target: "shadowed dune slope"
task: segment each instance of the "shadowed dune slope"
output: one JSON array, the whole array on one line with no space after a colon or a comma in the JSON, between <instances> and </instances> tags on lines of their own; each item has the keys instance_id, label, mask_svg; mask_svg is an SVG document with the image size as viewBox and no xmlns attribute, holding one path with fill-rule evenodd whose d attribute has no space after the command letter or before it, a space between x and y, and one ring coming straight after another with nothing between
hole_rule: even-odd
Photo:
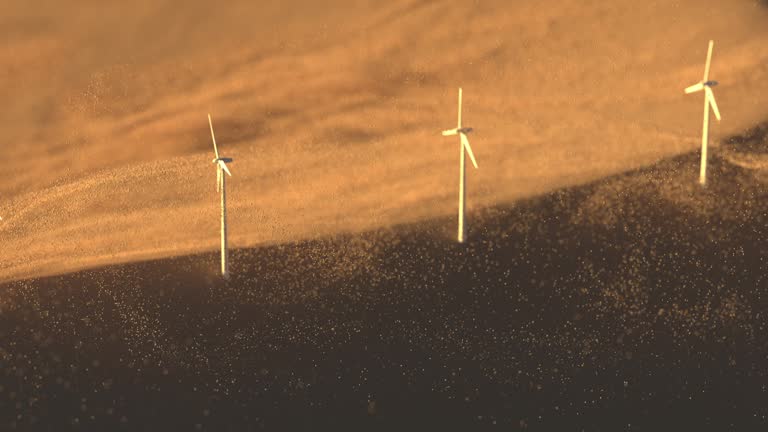
<instances>
[{"instance_id":1,"label":"shadowed dune slope","mask_svg":"<svg viewBox=\"0 0 768 432\"><path fill-rule=\"evenodd\" d=\"M54 274L107 264L208 251L218 244L217 200L206 112L211 112L224 155L234 158L230 188L231 245L242 248L372 229L451 215L455 208L458 142L438 134L455 123L456 87L465 87L465 123L477 129L471 140L481 168L469 174L470 209L493 206L639 167L699 146L702 97L684 95L681 89L701 79L708 38L716 40L712 73L724 122L712 127L712 140L742 131L764 117L768 99L768 11L752 0L610 1L389 1L355 0L258 2L234 0L219 8L203 1L67 2L5 2L0 15L0 97L7 102L0 144L7 158L0 173L0 280Z\"/></svg>"},{"instance_id":2,"label":"shadowed dune slope","mask_svg":"<svg viewBox=\"0 0 768 432\"><path fill-rule=\"evenodd\" d=\"M766 165L753 166L765 157L765 126L724 142L712 160L708 188L697 186L696 153L681 155L648 168L522 201L511 207L495 207L473 212L470 240L464 247L453 242L453 218L233 252L233 279L224 284L216 274L217 256L212 253L130 264L0 285L0 428L63 425L96 430L249 430L258 428L304 430L470 430L502 428L506 430L764 430L768 415L766 309L768 253L764 244L768 203Z\"/></svg>"}]
</instances>

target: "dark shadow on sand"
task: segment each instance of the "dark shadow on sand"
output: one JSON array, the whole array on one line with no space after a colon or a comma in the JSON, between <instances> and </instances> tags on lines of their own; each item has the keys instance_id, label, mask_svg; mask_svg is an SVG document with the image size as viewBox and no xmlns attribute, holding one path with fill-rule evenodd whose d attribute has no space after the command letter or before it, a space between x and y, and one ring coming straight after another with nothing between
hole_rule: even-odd
<instances>
[{"instance_id":1,"label":"dark shadow on sand","mask_svg":"<svg viewBox=\"0 0 768 432\"><path fill-rule=\"evenodd\" d=\"M225 283L216 274L216 253L118 266L31 281L14 282L0 287L0 430L30 430L278 430L753 430L768 417L768 338L766 334L768 249L765 245L767 199L766 186L751 173L712 155L709 186L698 187L698 155L690 153L641 170L499 208L472 213L469 244L453 242L454 218L328 239L233 252L233 278Z\"/></svg>"}]
</instances>

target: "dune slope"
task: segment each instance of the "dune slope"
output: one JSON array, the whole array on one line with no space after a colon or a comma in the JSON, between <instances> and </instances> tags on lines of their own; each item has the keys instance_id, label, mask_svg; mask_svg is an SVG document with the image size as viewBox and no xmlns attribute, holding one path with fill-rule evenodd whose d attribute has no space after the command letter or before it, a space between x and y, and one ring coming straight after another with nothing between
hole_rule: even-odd
<instances>
[{"instance_id":1,"label":"dune slope","mask_svg":"<svg viewBox=\"0 0 768 432\"><path fill-rule=\"evenodd\" d=\"M0 51L0 97L8 102L0 145L12 159L0 171L0 280L59 273L88 267L211 250L218 245L217 199L206 113L211 111L224 154L235 159L230 187L231 244L240 248L363 230L450 215L456 205L458 143L438 134L455 123L456 87L465 87L465 123L477 129L472 138L480 169L469 174L470 208L492 206L645 165L667 156L693 150L699 145L702 97L684 95L681 89L701 79L707 39L716 39L712 77L722 83L715 89L724 119L712 129L713 141L745 129L764 117L768 99L768 11L754 1L681 0L677 1L487 1L479 2L334 0L320 3L296 0L258 6L251 1L232 1L222 8L200 1L86 2L5 3L0 20L4 43Z\"/></svg>"},{"instance_id":2,"label":"dune slope","mask_svg":"<svg viewBox=\"0 0 768 432\"><path fill-rule=\"evenodd\" d=\"M181 429L220 430L266 429L319 430L498 430L683 430L764 430L768 413L764 360L768 354L765 289L768 257L765 246L767 169L765 126L726 142L712 162L710 187L702 191L696 183L696 153L682 155L645 169L523 201L512 207L496 207L473 213L471 241L462 248L452 241L453 218L262 248L237 250L233 257L234 279L221 283L214 253L124 265L0 285L0 428L64 425L94 430Z\"/></svg>"}]
</instances>

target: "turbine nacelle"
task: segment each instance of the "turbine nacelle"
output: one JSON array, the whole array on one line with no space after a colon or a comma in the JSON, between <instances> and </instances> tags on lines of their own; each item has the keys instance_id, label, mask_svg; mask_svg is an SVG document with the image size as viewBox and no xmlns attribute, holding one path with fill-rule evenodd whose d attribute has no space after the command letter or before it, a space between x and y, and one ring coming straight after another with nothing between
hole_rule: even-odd
<instances>
[{"instance_id":1,"label":"turbine nacelle","mask_svg":"<svg viewBox=\"0 0 768 432\"><path fill-rule=\"evenodd\" d=\"M688 87L683 91L687 94L693 93L704 90L706 88L711 88L718 85L718 81L710 80L711 81L701 82Z\"/></svg>"},{"instance_id":2,"label":"turbine nacelle","mask_svg":"<svg viewBox=\"0 0 768 432\"><path fill-rule=\"evenodd\" d=\"M473 131L473 128L469 127L462 127L462 89L459 87L458 108L458 121L457 128L442 131L442 136L451 136L458 135L460 136L461 144L469 156L473 166L477 169L478 167L468 139L467 134Z\"/></svg>"},{"instance_id":3,"label":"turbine nacelle","mask_svg":"<svg viewBox=\"0 0 768 432\"><path fill-rule=\"evenodd\" d=\"M459 134L467 134L473 131L473 128L469 127L464 127L462 128L457 128L443 131L442 134L444 136L451 136Z\"/></svg>"},{"instance_id":4,"label":"turbine nacelle","mask_svg":"<svg viewBox=\"0 0 768 432\"><path fill-rule=\"evenodd\" d=\"M709 75L713 48L714 43L711 39L709 42L703 78L700 82L691 86L687 87L684 91L685 94L689 94L701 91L704 91L705 95L706 107L711 107L717 120L720 121L721 117L714 94L711 88L719 84L717 81L709 79ZM706 130L707 125L705 124L704 135L708 134Z\"/></svg>"},{"instance_id":5,"label":"turbine nacelle","mask_svg":"<svg viewBox=\"0 0 768 432\"><path fill-rule=\"evenodd\" d=\"M215 156L216 156L211 162L217 165L216 169L217 173L217 191L221 190L222 178L222 171L226 172L229 176L233 176L226 165L227 162L231 162L234 160L232 158L228 158L220 157L218 151L217 145L215 140L215 136L213 128L210 114L208 114L209 124L214 148Z\"/></svg>"},{"instance_id":6,"label":"turbine nacelle","mask_svg":"<svg viewBox=\"0 0 768 432\"><path fill-rule=\"evenodd\" d=\"M217 191L221 191L221 185L223 180L222 177L223 176L222 172L226 172L229 176L233 176L227 167L226 162L232 162L232 159L228 158L218 158L213 161L217 165L216 169L217 173Z\"/></svg>"}]
</instances>

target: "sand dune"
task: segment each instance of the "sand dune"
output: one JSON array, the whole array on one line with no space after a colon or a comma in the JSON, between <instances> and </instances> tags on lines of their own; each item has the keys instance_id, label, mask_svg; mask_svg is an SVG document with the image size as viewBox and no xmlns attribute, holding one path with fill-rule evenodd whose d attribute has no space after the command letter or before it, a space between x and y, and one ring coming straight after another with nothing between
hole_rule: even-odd
<instances>
[{"instance_id":1,"label":"sand dune","mask_svg":"<svg viewBox=\"0 0 768 432\"><path fill-rule=\"evenodd\" d=\"M232 252L233 280L226 282L219 278L216 252L111 266L53 277L3 283L0 291L0 429L175 430L764 430L768 413L765 360L768 350L765 286L768 262L764 245L768 191L756 172L713 155L711 173L721 179L702 191L696 182L696 152L665 160L655 166L525 200L512 207L491 207L478 212L472 242L460 246L452 240L451 216L410 225ZM725 144L720 154L766 145L764 134Z\"/></svg>"},{"instance_id":2,"label":"sand dune","mask_svg":"<svg viewBox=\"0 0 768 432\"><path fill-rule=\"evenodd\" d=\"M768 99L768 11L757 2L700 0L662 1L486 1L476 4L454 1L371 1L337 0L322 3L294 0L263 6L241 0L216 8L205 2L81 2L4 5L0 20L4 43L0 50L0 97L8 102L0 144L18 163L6 161L0 174L0 280L57 273L106 264L205 251L217 247L217 197L205 114L211 111L223 153L234 158L231 186L231 245L241 248L452 215L455 204L458 144L438 134L454 123L456 87L465 88L465 120L477 130L473 142L480 169L469 174L470 211L653 163L663 157L695 149L699 145L701 97L684 95L681 89L701 79L707 39L716 40L712 73L724 122L712 127L713 141L741 131L764 118Z\"/></svg>"}]
</instances>

